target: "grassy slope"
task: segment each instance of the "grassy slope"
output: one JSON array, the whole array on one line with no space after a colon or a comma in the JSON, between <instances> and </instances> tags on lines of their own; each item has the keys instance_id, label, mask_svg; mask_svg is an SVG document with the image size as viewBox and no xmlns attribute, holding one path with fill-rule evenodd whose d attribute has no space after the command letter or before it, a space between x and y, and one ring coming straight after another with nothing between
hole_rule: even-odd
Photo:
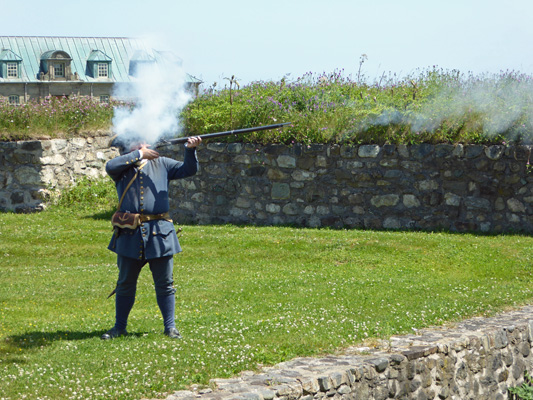
<instances>
[{"instance_id":1,"label":"grassy slope","mask_svg":"<svg viewBox=\"0 0 533 400\"><path fill-rule=\"evenodd\" d=\"M482 236L439 233L320 230L278 227L186 226L181 241L185 252L175 257L175 275L177 290L177 321L185 340L173 343L161 334L162 325L148 268L141 274L136 305L130 319L130 337L103 343L98 337L113 324L114 301L105 299L116 279L115 257L106 248L110 233L109 222L83 210L67 209L30 215L1 214L0 219L1 266L0 307L0 397L19 398L22 393L42 398L128 398L157 397L195 382L207 383L210 378L228 376L263 363L274 363L299 355L314 355L339 349L372 337L383 337L474 315L489 314L507 307L529 302L533 297L531 276L533 239L525 236Z\"/></svg>"}]
</instances>

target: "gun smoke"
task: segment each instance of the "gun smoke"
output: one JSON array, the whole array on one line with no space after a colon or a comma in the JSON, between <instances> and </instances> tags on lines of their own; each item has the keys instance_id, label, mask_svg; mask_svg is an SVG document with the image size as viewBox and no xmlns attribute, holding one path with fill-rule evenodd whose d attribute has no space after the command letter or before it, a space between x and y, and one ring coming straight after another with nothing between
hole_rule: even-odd
<instances>
[{"instance_id":1,"label":"gun smoke","mask_svg":"<svg viewBox=\"0 0 533 400\"><path fill-rule=\"evenodd\" d=\"M134 142L143 141L149 144L155 144L160 138L176 136L180 131L179 114L191 99L191 95L186 89L186 75L179 60L170 53L153 51L148 60L139 61L135 66L131 84L123 86L115 87L114 96L121 99L126 99L132 105L115 108L113 122L113 131L126 146Z\"/></svg>"},{"instance_id":2,"label":"gun smoke","mask_svg":"<svg viewBox=\"0 0 533 400\"><path fill-rule=\"evenodd\" d=\"M392 107L388 107L378 115L367 118L361 126L362 131L375 126L400 125L408 126L412 132L428 132L432 133L445 126L459 126L466 123L475 124L480 128L484 136L491 139L503 134L509 140L520 140L525 143L533 143L533 82L530 78L523 76L502 76L498 77L489 77L450 82L434 95L428 97L428 100L417 107L402 110Z\"/></svg>"}]
</instances>

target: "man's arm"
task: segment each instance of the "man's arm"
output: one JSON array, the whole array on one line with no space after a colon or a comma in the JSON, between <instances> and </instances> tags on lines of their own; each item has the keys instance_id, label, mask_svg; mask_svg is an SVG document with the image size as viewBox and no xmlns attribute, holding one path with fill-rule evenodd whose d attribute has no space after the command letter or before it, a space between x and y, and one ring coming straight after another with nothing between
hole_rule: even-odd
<instances>
[{"instance_id":1,"label":"man's arm","mask_svg":"<svg viewBox=\"0 0 533 400\"><path fill-rule=\"evenodd\" d=\"M127 154L115 158L107 162L106 167L106 171L109 176L115 181L119 180L122 173L128 169L134 167L135 163L142 159L143 155L139 149Z\"/></svg>"},{"instance_id":2,"label":"man's arm","mask_svg":"<svg viewBox=\"0 0 533 400\"><path fill-rule=\"evenodd\" d=\"M196 155L196 149L202 141L202 139L198 137L190 137L185 146L185 154L183 162L179 162L174 160L166 159L167 161L171 161L171 164L167 164L168 174L168 179L170 180L184 178L196 174L198 167L198 161Z\"/></svg>"}]
</instances>

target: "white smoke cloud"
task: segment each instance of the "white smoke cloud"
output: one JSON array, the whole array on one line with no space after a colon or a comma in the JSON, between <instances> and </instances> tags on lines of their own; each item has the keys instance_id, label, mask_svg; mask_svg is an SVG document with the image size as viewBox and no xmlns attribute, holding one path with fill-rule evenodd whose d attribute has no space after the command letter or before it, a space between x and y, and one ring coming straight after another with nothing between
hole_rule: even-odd
<instances>
[{"instance_id":1,"label":"white smoke cloud","mask_svg":"<svg viewBox=\"0 0 533 400\"><path fill-rule=\"evenodd\" d=\"M368 119L363 125L363 129L367 129L373 126L385 126L391 124L402 124L410 126L412 132L433 132L441 127L444 122L465 120L465 115L471 114L476 115L482 125L484 135L489 138L493 138L503 133L512 140L515 136L522 135L522 141L532 141L523 135L533 128L533 81L519 78L508 79L491 76L475 79L471 77L469 81L458 82L443 89L415 111L388 109L379 115Z\"/></svg>"},{"instance_id":2,"label":"white smoke cloud","mask_svg":"<svg viewBox=\"0 0 533 400\"><path fill-rule=\"evenodd\" d=\"M134 103L133 108L127 107L122 107L115 109L113 121L113 130L123 143L127 143L133 140L141 139L147 143L153 144L163 137L175 136L180 130L179 113L191 99L191 95L186 89L185 85L187 76L181 65L181 61L170 52L150 51L139 50L132 58L130 66L131 83L127 85L115 86L114 96L120 99L126 99Z\"/></svg>"}]
</instances>

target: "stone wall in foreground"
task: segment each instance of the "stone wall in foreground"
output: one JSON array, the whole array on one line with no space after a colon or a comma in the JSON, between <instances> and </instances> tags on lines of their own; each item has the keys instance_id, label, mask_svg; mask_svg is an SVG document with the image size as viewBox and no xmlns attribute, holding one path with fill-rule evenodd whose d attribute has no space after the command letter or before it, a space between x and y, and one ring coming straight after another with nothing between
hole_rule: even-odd
<instances>
[{"instance_id":1,"label":"stone wall in foreground","mask_svg":"<svg viewBox=\"0 0 533 400\"><path fill-rule=\"evenodd\" d=\"M412 335L396 336L374 348L352 348L341 354L317 358L298 358L272 367L264 368L256 373L246 372L233 379L214 379L209 388L194 389L172 393L166 400L378 400L394 399L415 400L509 400L508 388L521 385L524 380L524 371L532 372L533 356L531 349L533 338L533 307L529 306L490 318L476 318L465 321L447 329L442 328L422 330Z\"/></svg>"},{"instance_id":2,"label":"stone wall in foreground","mask_svg":"<svg viewBox=\"0 0 533 400\"><path fill-rule=\"evenodd\" d=\"M95 138L84 138L43 140L11 142L0 142L0 211L28 212L41 210L49 194L49 188L64 188L84 176L96 178L105 175L105 163L119 152L109 147L109 137L97 137Z\"/></svg>"},{"instance_id":3,"label":"stone wall in foreground","mask_svg":"<svg viewBox=\"0 0 533 400\"><path fill-rule=\"evenodd\" d=\"M530 148L525 146L439 145L363 145L359 146L337 145L268 145L210 143L199 148L200 171L196 176L170 183L171 213L178 222L203 224L222 223L272 225L288 224L309 227L388 229L409 229L494 232L533 232L533 176L529 169ZM0 210L28 211L41 209L49 187L63 188L83 176L103 176L105 163L119 152L109 146L109 137L0 143ZM161 154L180 159L184 156L182 145L165 148Z\"/></svg>"},{"instance_id":4,"label":"stone wall in foreground","mask_svg":"<svg viewBox=\"0 0 533 400\"><path fill-rule=\"evenodd\" d=\"M174 216L178 221L186 223L248 223L262 225L293 224L298 226L319 227L386 229L409 229L494 232L515 231L533 232L533 174L529 175L528 162L531 148L523 146L518 147L469 145L371 145L351 146L325 145L265 146L213 143L203 147L199 152L201 171L194 178L175 182L171 193Z\"/></svg>"}]
</instances>

